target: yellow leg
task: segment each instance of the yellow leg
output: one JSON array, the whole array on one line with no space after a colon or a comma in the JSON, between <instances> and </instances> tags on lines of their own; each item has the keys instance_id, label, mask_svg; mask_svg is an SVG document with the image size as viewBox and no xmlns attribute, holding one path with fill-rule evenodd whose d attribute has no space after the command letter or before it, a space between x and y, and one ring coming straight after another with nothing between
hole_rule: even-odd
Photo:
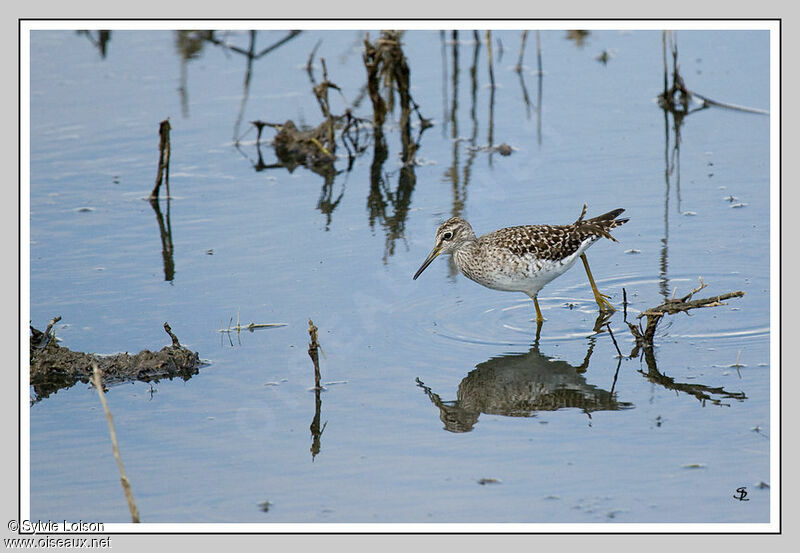
<instances>
[{"instance_id":1,"label":"yellow leg","mask_svg":"<svg viewBox=\"0 0 800 553\"><path fill-rule=\"evenodd\" d=\"M597 288L588 264L588 261L584 253L580 256L587 274L595 299L599 307L600 311L606 312L608 311L612 312L616 310L608 300L609 296L600 293Z\"/></svg>"},{"instance_id":2,"label":"yellow leg","mask_svg":"<svg viewBox=\"0 0 800 553\"><path fill-rule=\"evenodd\" d=\"M537 316L536 321L538 323L540 323L544 321L537 299L534 295L533 299L536 312Z\"/></svg>"}]
</instances>

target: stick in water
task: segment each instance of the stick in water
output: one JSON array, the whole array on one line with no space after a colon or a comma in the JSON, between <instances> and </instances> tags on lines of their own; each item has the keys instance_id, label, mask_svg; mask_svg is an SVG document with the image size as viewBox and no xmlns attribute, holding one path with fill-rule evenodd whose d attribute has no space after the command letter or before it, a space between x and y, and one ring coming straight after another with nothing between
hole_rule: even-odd
<instances>
[{"instance_id":1,"label":"stick in water","mask_svg":"<svg viewBox=\"0 0 800 553\"><path fill-rule=\"evenodd\" d=\"M103 392L101 371L96 363L93 363L93 383L98 392L98 394L107 418L114 456L117 462L120 474L121 483L126 497L132 518L132 522L136 523L140 522L138 510L135 503L130 484L125 473L119 451L112 415L109 409Z\"/></svg>"}]
</instances>

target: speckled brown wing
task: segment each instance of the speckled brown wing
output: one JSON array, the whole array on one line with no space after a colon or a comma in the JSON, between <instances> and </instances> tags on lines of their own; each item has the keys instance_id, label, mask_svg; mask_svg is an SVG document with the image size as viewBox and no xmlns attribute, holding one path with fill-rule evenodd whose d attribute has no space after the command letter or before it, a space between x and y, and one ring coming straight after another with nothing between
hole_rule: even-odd
<instances>
[{"instance_id":1,"label":"speckled brown wing","mask_svg":"<svg viewBox=\"0 0 800 553\"><path fill-rule=\"evenodd\" d=\"M610 234L610 230L628 221L628 219L614 219L625 210L619 209L588 220L581 219L570 225L534 225L510 227L493 232L481 238L492 241L498 246L508 249L513 255L521 257L530 254L538 259L556 261L566 258L575 253L587 239L595 240L603 237L616 241Z\"/></svg>"},{"instance_id":2,"label":"speckled brown wing","mask_svg":"<svg viewBox=\"0 0 800 553\"><path fill-rule=\"evenodd\" d=\"M575 233L571 231L570 226L534 225L536 226L521 226L504 228L487 235L481 239L489 240L496 246L507 250L514 256L520 258L530 255L538 259L556 260L561 259L575 252L581 243Z\"/></svg>"}]
</instances>

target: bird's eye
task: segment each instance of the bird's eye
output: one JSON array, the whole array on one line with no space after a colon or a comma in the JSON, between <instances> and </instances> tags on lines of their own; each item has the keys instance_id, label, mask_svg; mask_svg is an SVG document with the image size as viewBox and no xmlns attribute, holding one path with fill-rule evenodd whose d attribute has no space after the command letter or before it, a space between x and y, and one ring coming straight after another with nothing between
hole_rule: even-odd
<instances>
[{"instance_id":1,"label":"bird's eye","mask_svg":"<svg viewBox=\"0 0 800 553\"><path fill-rule=\"evenodd\" d=\"M453 232L447 231L449 232L444 233L442 237L444 240L448 240L452 239L453 234L451 233Z\"/></svg>"}]
</instances>

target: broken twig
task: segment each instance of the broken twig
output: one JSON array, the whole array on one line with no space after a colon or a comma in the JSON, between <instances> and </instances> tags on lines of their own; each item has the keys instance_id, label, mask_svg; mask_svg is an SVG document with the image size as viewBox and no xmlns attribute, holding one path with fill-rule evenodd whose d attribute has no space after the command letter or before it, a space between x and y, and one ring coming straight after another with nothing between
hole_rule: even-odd
<instances>
[{"instance_id":1,"label":"broken twig","mask_svg":"<svg viewBox=\"0 0 800 553\"><path fill-rule=\"evenodd\" d=\"M657 325L663 316L683 312L687 312L692 309L725 305L724 300L744 296L746 292L740 291L731 292L712 297L692 300L693 295L707 286L700 277L700 285L681 298L671 298L659 305L648 309L640 314L636 319L647 318L646 328L642 329L641 324L637 325L627 323L636 341L638 347L651 348Z\"/></svg>"}]
</instances>

